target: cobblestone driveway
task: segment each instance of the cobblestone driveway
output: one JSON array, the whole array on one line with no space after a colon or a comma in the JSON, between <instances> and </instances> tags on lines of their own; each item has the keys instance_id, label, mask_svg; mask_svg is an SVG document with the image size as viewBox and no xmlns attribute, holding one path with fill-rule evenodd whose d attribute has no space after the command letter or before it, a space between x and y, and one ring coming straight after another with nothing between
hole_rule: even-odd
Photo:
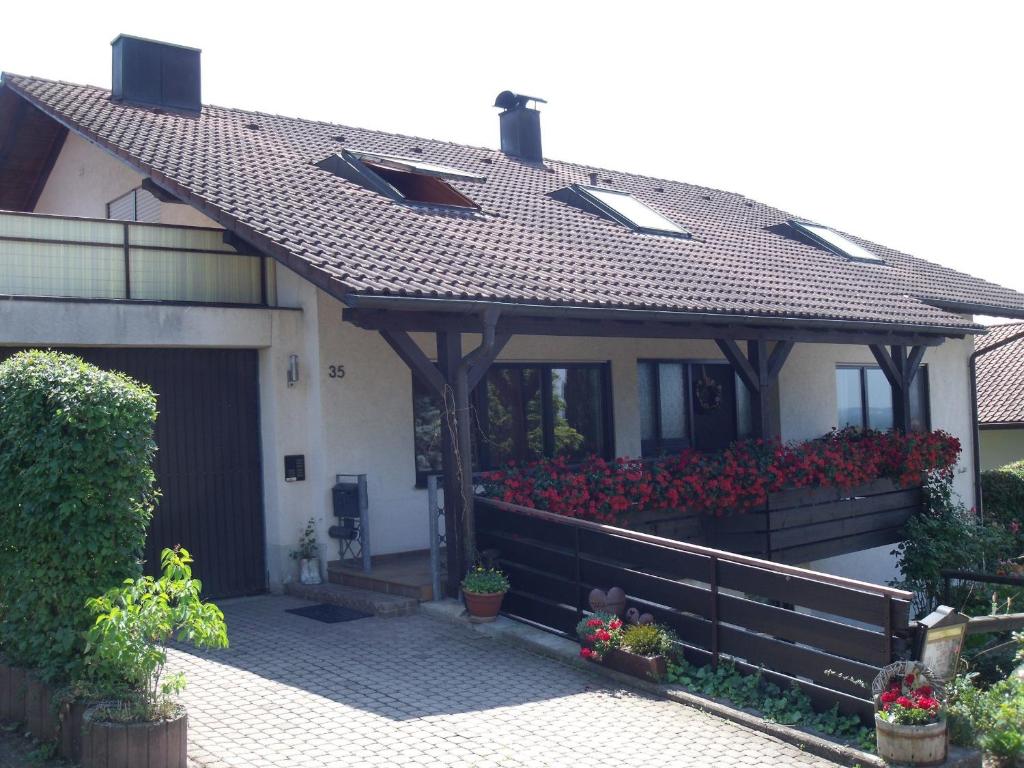
<instances>
[{"instance_id":1,"label":"cobblestone driveway","mask_svg":"<svg viewBox=\"0 0 1024 768\"><path fill-rule=\"evenodd\" d=\"M184 696L190 715L190 756L198 765L237 768L276 766L292 768L339 766L551 766L574 768L602 763L651 766L832 766L800 749L684 706L621 689L610 681L483 637L463 627L420 615L390 619L370 618L331 626L283 612L306 603L283 597L259 597L224 603L232 648L206 654L172 650L170 668L187 673L190 684Z\"/></svg>"}]
</instances>

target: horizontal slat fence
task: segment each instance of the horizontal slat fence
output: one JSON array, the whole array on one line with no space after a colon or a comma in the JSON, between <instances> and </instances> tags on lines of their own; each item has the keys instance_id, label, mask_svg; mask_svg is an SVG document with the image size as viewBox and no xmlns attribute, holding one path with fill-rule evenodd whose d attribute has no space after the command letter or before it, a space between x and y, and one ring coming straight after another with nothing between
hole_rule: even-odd
<instances>
[{"instance_id":1,"label":"horizontal slat fence","mask_svg":"<svg viewBox=\"0 0 1024 768\"><path fill-rule=\"evenodd\" d=\"M478 548L494 549L513 586L504 603L505 614L572 637L593 588L623 587L630 603L677 632L688 658L697 663L715 662L725 656L747 671L763 668L766 677L786 686L796 682L820 708L838 704L841 710L869 718L873 711L868 690L850 680L861 680L868 687L880 667L893 660L909 635L910 592L873 585L735 554L478 497L475 502Z\"/></svg>"},{"instance_id":2,"label":"horizontal slat fence","mask_svg":"<svg viewBox=\"0 0 1024 768\"><path fill-rule=\"evenodd\" d=\"M797 564L901 541L903 527L912 514L922 506L923 499L921 487L902 487L887 478L847 491L835 488L793 489L770 494L765 504L738 515L718 517L675 511L649 511L627 514L621 522L624 527L677 540L791 564Z\"/></svg>"}]
</instances>

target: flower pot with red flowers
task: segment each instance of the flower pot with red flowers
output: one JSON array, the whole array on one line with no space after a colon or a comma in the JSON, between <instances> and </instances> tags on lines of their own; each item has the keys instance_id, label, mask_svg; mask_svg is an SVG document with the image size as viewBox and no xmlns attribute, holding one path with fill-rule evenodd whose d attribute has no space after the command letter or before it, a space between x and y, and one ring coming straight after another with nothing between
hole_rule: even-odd
<instances>
[{"instance_id":1,"label":"flower pot with red flowers","mask_svg":"<svg viewBox=\"0 0 1024 768\"><path fill-rule=\"evenodd\" d=\"M597 612L591 616L583 619L577 624L576 631L581 644L580 657L595 662L601 663L621 645L622 636L624 632L622 620L614 614L602 612Z\"/></svg>"},{"instance_id":2,"label":"flower pot with red flowers","mask_svg":"<svg viewBox=\"0 0 1024 768\"><path fill-rule=\"evenodd\" d=\"M941 685L928 670L915 662L898 662L882 670L873 685L876 708L875 721L878 753L880 757L894 763L921 766L940 765L947 759L947 725L942 701L943 693Z\"/></svg>"},{"instance_id":3,"label":"flower pot with red flowers","mask_svg":"<svg viewBox=\"0 0 1024 768\"><path fill-rule=\"evenodd\" d=\"M503 599L510 587L507 577L501 570L477 565L468 572L461 585L466 607L471 621L480 622L493 622L500 611Z\"/></svg>"}]
</instances>

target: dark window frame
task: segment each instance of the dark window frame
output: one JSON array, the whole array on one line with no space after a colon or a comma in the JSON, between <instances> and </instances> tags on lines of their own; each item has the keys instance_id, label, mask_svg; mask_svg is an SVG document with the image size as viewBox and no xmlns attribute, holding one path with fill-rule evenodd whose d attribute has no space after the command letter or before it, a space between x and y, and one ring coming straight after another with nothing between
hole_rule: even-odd
<instances>
[{"instance_id":1,"label":"dark window frame","mask_svg":"<svg viewBox=\"0 0 1024 768\"><path fill-rule=\"evenodd\" d=\"M732 411L732 440L740 439L740 422L739 411L740 403L739 388L744 385L728 362L722 359L682 358L637 358L636 363L638 372L641 365L654 365L654 375L652 376L655 437L653 441L644 439L641 431L641 456L648 457L677 453L694 447L696 442L696 412L694 402L694 368L701 366L724 366L732 372L735 390ZM661 364L670 364L685 366L686 385L685 389L686 403L687 434L685 438L672 439L666 442L662 435L660 379L657 368ZM638 400L638 414L642 425L643 417Z\"/></svg>"},{"instance_id":2,"label":"dark window frame","mask_svg":"<svg viewBox=\"0 0 1024 768\"><path fill-rule=\"evenodd\" d=\"M543 440L543 453L545 458L553 458L555 441L554 432L555 423L552 378L552 370L586 369L599 370L602 394L601 409L601 424L604 437L603 449L600 454L604 459L613 459L615 454L614 402L611 361L595 362L525 362L521 361L507 362L502 361L491 366L488 372L505 369L523 370L528 369L540 370L541 419ZM470 394L471 409L475 415L474 429L478 431L486 430L489 425L489 410L487 406L487 374ZM485 443L474 433L474 466L477 471L493 470L496 466L491 460ZM421 471L416 467L416 488L426 487L426 477L431 474L440 474L439 470ZM412 388L413 410L414 446L415 440L417 383L414 375ZM419 390L421 394L426 390L421 384Z\"/></svg>"},{"instance_id":3,"label":"dark window frame","mask_svg":"<svg viewBox=\"0 0 1024 768\"><path fill-rule=\"evenodd\" d=\"M880 366L868 364L844 364L836 364L836 370L859 370L859 377L861 408L861 425L849 425L863 430L876 429L868 424L870 412L870 402L868 392L867 372L871 370L880 371ZM916 386L920 382L923 388L922 396L923 426L925 431L930 431L932 423L930 405L930 378L927 364L921 364L911 386ZM843 426L838 424L838 399L836 408L837 426L840 430ZM895 416L895 410L893 406L893 416Z\"/></svg>"}]
</instances>

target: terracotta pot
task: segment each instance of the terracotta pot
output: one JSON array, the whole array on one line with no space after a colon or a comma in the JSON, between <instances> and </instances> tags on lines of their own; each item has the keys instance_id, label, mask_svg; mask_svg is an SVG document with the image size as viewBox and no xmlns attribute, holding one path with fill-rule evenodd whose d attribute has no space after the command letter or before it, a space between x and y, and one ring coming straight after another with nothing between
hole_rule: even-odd
<instances>
[{"instance_id":1,"label":"terracotta pot","mask_svg":"<svg viewBox=\"0 0 1024 768\"><path fill-rule=\"evenodd\" d=\"M616 648L604 654L601 662L610 669L643 679L650 680L657 682L665 677L667 670L666 658L662 655L646 657L621 649Z\"/></svg>"},{"instance_id":2,"label":"terracotta pot","mask_svg":"<svg viewBox=\"0 0 1024 768\"><path fill-rule=\"evenodd\" d=\"M95 705L86 710L83 719L81 768L187 768L187 715L183 708L175 719L148 723L121 723L109 722L98 719L102 711Z\"/></svg>"},{"instance_id":3,"label":"terracotta pot","mask_svg":"<svg viewBox=\"0 0 1024 768\"><path fill-rule=\"evenodd\" d=\"M494 621L500 611L505 592L487 593L478 593L464 592L464 597L467 610L471 619L480 622L489 622Z\"/></svg>"},{"instance_id":4,"label":"terracotta pot","mask_svg":"<svg viewBox=\"0 0 1024 768\"><path fill-rule=\"evenodd\" d=\"M945 762L947 754L947 724L945 720L926 725L897 725L885 721L876 714L875 719L878 755L889 762L920 766L930 766L939 765Z\"/></svg>"}]
</instances>

